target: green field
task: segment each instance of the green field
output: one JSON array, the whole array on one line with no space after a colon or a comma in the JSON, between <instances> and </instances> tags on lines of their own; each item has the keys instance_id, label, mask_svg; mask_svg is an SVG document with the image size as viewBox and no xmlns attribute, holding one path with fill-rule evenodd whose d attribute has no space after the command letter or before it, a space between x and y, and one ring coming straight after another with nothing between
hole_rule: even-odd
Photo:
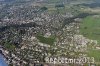
<instances>
[{"instance_id":1,"label":"green field","mask_svg":"<svg viewBox=\"0 0 100 66\"><path fill-rule=\"evenodd\" d=\"M89 16L84 19L83 20L83 21L80 28L80 33L84 35L86 37L93 40L97 40L99 45L100 43L100 16L97 17Z\"/></svg>"},{"instance_id":2,"label":"green field","mask_svg":"<svg viewBox=\"0 0 100 66\"><path fill-rule=\"evenodd\" d=\"M94 57L94 58L96 62L100 62L100 50L92 49L90 51L89 49L88 56L90 57Z\"/></svg>"},{"instance_id":3,"label":"green field","mask_svg":"<svg viewBox=\"0 0 100 66\"><path fill-rule=\"evenodd\" d=\"M97 40L98 41L98 45L100 45L100 16L96 17L92 16L87 16L89 17L84 18L80 26L81 26L80 29L80 33L86 37L93 40ZM100 50L94 49L92 47L88 47L88 53L87 53L89 57L94 57L96 62L100 62ZM91 46L92 46L92 45L91 44Z\"/></svg>"}]
</instances>

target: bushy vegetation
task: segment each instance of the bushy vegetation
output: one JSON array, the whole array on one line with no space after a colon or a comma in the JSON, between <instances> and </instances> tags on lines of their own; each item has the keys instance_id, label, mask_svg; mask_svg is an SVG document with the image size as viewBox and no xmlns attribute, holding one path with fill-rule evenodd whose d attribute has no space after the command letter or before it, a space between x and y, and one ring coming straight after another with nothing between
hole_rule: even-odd
<instances>
[{"instance_id":1,"label":"bushy vegetation","mask_svg":"<svg viewBox=\"0 0 100 66\"><path fill-rule=\"evenodd\" d=\"M10 50L10 51L15 49L15 45L12 44L8 42L6 42L5 41L4 46L6 49Z\"/></svg>"},{"instance_id":2,"label":"bushy vegetation","mask_svg":"<svg viewBox=\"0 0 100 66\"><path fill-rule=\"evenodd\" d=\"M44 11L48 9L47 7L41 7L41 10Z\"/></svg>"},{"instance_id":3,"label":"bushy vegetation","mask_svg":"<svg viewBox=\"0 0 100 66\"><path fill-rule=\"evenodd\" d=\"M37 39L39 39L40 42L45 43L51 45L53 45L55 40L55 39L56 38L52 37L47 38L41 35L39 35L38 34Z\"/></svg>"}]
</instances>

